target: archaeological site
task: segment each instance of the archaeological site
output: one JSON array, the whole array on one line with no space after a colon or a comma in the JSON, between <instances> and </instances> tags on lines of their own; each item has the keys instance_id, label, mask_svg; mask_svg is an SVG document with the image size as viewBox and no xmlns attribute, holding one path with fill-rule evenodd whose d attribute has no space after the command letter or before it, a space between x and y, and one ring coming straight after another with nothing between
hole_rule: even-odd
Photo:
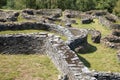
<instances>
[{"instance_id":1,"label":"archaeological site","mask_svg":"<svg viewBox=\"0 0 120 80\"><path fill-rule=\"evenodd\" d=\"M60 9L37 9L39 10L31 9L25 9L20 11L14 10L0 10L0 50L1 56L4 55L17 55L24 54L26 55L37 54L37 56L44 55L48 56L48 57L52 62L59 72L58 76L59 77L53 80L119 80L120 80L120 22L120 18L110 13L105 10L93 10L85 12L78 11L72 10L67 9L63 11ZM103 65L97 71L97 69L93 67L91 68L92 65ZM95 64L91 64L93 63L88 61L90 58L96 61L97 61L98 59L98 63L92 62ZM4 80L21 80L19 79L12 78L10 79L1 79ZM34 79L37 80L51 80L53 79ZM114 69L114 65L118 67L115 71ZM95 55L98 57L91 57L91 55ZM115 58L112 60L110 59L111 56ZM113 50L114 54L110 51L108 50ZM86 57L86 60L84 56L88 56L88 60ZM24 79L27 80L35 80L33 79ZM104 55L103 57L101 57L102 53ZM109 58L111 63L110 65L109 63ZM23 32L27 30L29 31L27 32ZM78 26L83 26L79 28ZM107 51L103 49L108 49ZM104 69L104 67L107 68L108 69ZM101 60L103 59L104 57L104 61ZM107 59L104 56L107 57ZM87 28L85 27L88 26ZM18 31L19 33L16 32ZM101 61L99 62L100 59ZM111 64L114 63L116 64Z\"/></svg>"}]
</instances>

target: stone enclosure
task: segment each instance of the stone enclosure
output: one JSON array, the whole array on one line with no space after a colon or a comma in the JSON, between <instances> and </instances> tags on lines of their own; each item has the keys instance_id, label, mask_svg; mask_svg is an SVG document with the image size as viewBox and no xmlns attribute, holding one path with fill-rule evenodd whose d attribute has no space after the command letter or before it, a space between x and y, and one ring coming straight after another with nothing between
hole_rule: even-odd
<instances>
[{"instance_id":1,"label":"stone enclosure","mask_svg":"<svg viewBox=\"0 0 120 80\"><path fill-rule=\"evenodd\" d=\"M109 47L113 48L120 49L120 24L115 24L115 22L119 20L116 16L109 13L105 11L92 11L84 12L68 10L65 10L63 14L64 18L64 19L58 18L62 16L62 10L58 9L41 9L39 10L27 9L25 10L20 11L22 12L8 11L0 11L0 31L13 30L26 30L31 29L38 30L53 31L56 35L56 33L64 36L67 37L67 41L63 41L60 37L53 34L47 33L40 33L20 34L12 34L0 35L0 53L5 54L24 54L22 53L31 54L41 54L46 55L50 58L57 68L62 74L62 75L66 75L66 79L64 80L120 80L120 73L116 73L96 72L90 71L83 63L79 58L75 52L83 52L87 51L89 44L87 41L87 38L88 34L91 35L91 40L95 43L103 43ZM55 24L55 21L62 22L64 22L72 24L76 24L76 22L70 18L76 18L74 17L78 17L83 21L80 21L84 24L88 24L92 22L93 22L94 17L98 19L100 23L108 27L114 31L109 35L101 39L101 32L96 30L90 29L80 29L69 27L71 25L67 25L67 27L63 27L63 26ZM23 21L24 22L18 22L20 16L22 17ZM118 59L120 60L119 50L118 52Z\"/></svg>"}]
</instances>

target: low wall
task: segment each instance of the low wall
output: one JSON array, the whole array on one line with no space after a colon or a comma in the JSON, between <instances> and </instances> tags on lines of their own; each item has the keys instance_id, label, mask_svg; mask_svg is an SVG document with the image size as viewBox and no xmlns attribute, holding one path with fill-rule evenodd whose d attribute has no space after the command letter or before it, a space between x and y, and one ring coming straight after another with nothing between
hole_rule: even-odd
<instances>
[{"instance_id":1,"label":"low wall","mask_svg":"<svg viewBox=\"0 0 120 80\"><path fill-rule=\"evenodd\" d=\"M104 72L96 72L92 75L95 75L93 76L97 78L97 80L120 80L120 73L116 73Z\"/></svg>"},{"instance_id":2,"label":"low wall","mask_svg":"<svg viewBox=\"0 0 120 80\"><path fill-rule=\"evenodd\" d=\"M98 20L99 18L99 23L103 24L101 25L108 27L109 29L112 24L113 23L109 21L104 17L99 17Z\"/></svg>"},{"instance_id":3,"label":"low wall","mask_svg":"<svg viewBox=\"0 0 120 80\"><path fill-rule=\"evenodd\" d=\"M91 76L91 73L88 68L84 66L84 65L80 60L78 56L72 51L70 49L64 42L64 41L61 40L60 37L49 34L49 35L42 33L38 33L40 34L21 34L5 35L0 35L0 53L12 53L10 54L15 53L13 54L22 53L26 53L28 54L33 53L37 53L41 54L46 53L46 55L48 55L61 73L67 75L68 79L71 80L95 80L95 78Z\"/></svg>"},{"instance_id":4,"label":"low wall","mask_svg":"<svg viewBox=\"0 0 120 80\"><path fill-rule=\"evenodd\" d=\"M59 25L51 24L47 23L33 22L24 22L22 23L1 23L0 26L0 31L11 30L26 30L30 29L41 30L49 31L53 31L59 34L66 36L68 40L67 39L66 43L71 46L69 47L73 50L78 47L81 46L82 46L82 47L85 51L85 47L87 47L87 31L85 29L77 30L78 34L79 33L81 34L74 35L74 34L70 29L63 27ZM76 42L77 41L79 42Z\"/></svg>"},{"instance_id":5,"label":"low wall","mask_svg":"<svg viewBox=\"0 0 120 80\"><path fill-rule=\"evenodd\" d=\"M26 30L30 29L43 30L48 30L49 29L49 25L43 24L45 23L35 22L25 22L21 23L1 23L0 26L0 31L11 30Z\"/></svg>"},{"instance_id":6,"label":"low wall","mask_svg":"<svg viewBox=\"0 0 120 80\"><path fill-rule=\"evenodd\" d=\"M0 53L7 54L5 53L14 54L12 53L16 54L20 53L31 54L38 53L43 54L45 49L44 45L45 45L47 35L45 34L18 34L16 35L0 35Z\"/></svg>"},{"instance_id":7,"label":"low wall","mask_svg":"<svg viewBox=\"0 0 120 80\"><path fill-rule=\"evenodd\" d=\"M84 66L84 65L80 60L78 56L71 50L70 49L60 38L53 35L49 35L49 38L46 40L48 40L46 46L46 53L51 59L58 69L59 70L65 75L67 75L68 79L69 80L96 80L95 78L91 76L91 73L88 68Z\"/></svg>"}]
</instances>

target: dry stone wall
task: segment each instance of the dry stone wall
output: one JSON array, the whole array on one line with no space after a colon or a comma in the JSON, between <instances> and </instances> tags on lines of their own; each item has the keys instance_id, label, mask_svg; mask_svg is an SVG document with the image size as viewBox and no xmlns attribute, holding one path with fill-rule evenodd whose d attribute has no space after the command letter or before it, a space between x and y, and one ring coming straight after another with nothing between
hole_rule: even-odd
<instances>
[{"instance_id":1,"label":"dry stone wall","mask_svg":"<svg viewBox=\"0 0 120 80\"><path fill-rule=\"evenodd\" d=\"M116 73L108 72L94 72L93 74L95 78L96 76L97 80L120 80L120 73Z\"/></svg>"},{"instance_id":2,"label":"dry stone wall","mask_svg":"<svg viewBox=\"0 0 120 80\"><path fill-rule=\"evenodd\" d=\"M45 49L45 44L47 35L45 34L16 34L18 35L12 34L14 35L0 35L0 53L5 54L9 54L7 53L12 54L18 54L22 53L23 55L23 53L27 54L31 54L38 53L43 54Z\"/></svg>"},{"instance_id":3,"label":"dry stone wall","mask_svg":"<svg viewBox=\"0 0 120 80\"><path fill-rule=\"evenodd\" d=\"M0 22L15 21L17 21L17 19L20 13L19 12L9 11L0 11Z\"/></svg>"},{"instance_id":4,"label":"dry stone wall","mask_svg":"<svg viewBox=\"0 0 120 80\"><path fill-rule=\"evenodd\" d=\"M46 47L47 51L46 49L46 54L51 58L53 62L62 73L68 76L68 80L97 80L93 77L92 77L90 73L92 73L87 69L89 68L85 67L76 54L72 51L70 49L60 38L53 35L50 35L48 39L48 41L46 45L47 49Z\"/></svg>"},{"instance_id":5,"label":"dry stone wall","mask_svg":"<svg viewBox=\"0 0 120 80\"><path fill-rule=\"evenodd\" d=\"M44 30L48 30L49 29L49 25L43 24L45 23L35 22L27 22L19 23L15 22L13 23L0 23L0 31L11 30L27 30L31 29Z\"/></svg>"},{"instance_id":6,"label":"dry stone wall","mask_svg":"<svg viewBox=\"0 0 120 80\"><path fill-rule=\"evenodd\" d=\"M91 73L88 68L84 66L84 65L80 60L76 54L72 51L70 49L64 42L64 41L61 40L60 37L52 35L48 35L45 33L37 33L35 34L21 34L5 35L1 35L0 38L0 52L3 53L15 53L13 54L28 53L26 54L35 53L42 54L44 53L48 55L56 66L61 72L63 74L67 75L68 79L71 80L95 80L95 78L91 76Z\"/></svg>"},{"instance_id":7,"label":"dry stone wall","mask_svg":"<svg viewBox=\"0 0 120 80\"><path fill-rule=\"evenodd\" d=\"M76 36L73 34L75 33L73 33L67 28L63 27L59 25L51 24L47 23L35 22L24 22L22 23L1 23L0 26L0 31L9 30L26 30L30 29L41 30L49 31L53 31L59 34L66 36L68 40L66 42L71 48L73 50L79 46L83 47L82 48L79 48L82 49L83 48L85 51L85 47L87 47L87 31L83 29L79 30L80 34ZM79 43L77 42L75 41L79 41Z\"/></svg>"},{"instance_id":8,"label":"dry stone wall","mask_svg":"<svg viewBox=\"0 0 120 80\"><path fill-rule=\"evenodd\" d=\"M79 58L76 53L71 50L68 45L65 44L63 40L61 40L59 36L54 36L53 34L39 33L36 33L32 34L21 34L5 35L1 35L0 38L0 52L3 53L15 53L13 54L22 53L29 53L27 54L34 53L45 54L49 56L55 65L62 74L67 76L68 80L104 80L102 79L109 80L118 80L120 79L120 75L115 73L110 74L98 72L92 72L86 67L84 65Z\"/></svg>"}]
</instances>

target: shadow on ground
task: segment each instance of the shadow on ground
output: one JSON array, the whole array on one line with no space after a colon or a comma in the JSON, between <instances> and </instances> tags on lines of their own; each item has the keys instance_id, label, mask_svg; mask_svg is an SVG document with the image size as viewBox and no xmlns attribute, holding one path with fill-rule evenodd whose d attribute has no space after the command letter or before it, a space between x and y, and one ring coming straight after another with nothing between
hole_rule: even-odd
<instances>
[{"instance_id":1,"label":"shadow on ground","mask_svg":"<svg viewBox=\"0 0 120 80\"><path fill-rule=\"evenodd\" d=\"M83 63L86 67L90 68L91 66L89 62L84 58L79 55L78 56L79 58Z\"/></svg>"},{"instance_id":2,"label":"shadow on ground","mask_svg":"<svg viewBox=\"0 0 120 80\"><path fill-rule=\"evenodd\" d=\"M78 54L87 54L95 52L97 49L96 47L90 44L89 43L85 49L78 52Z\"/></svg>"}]
</instances>

